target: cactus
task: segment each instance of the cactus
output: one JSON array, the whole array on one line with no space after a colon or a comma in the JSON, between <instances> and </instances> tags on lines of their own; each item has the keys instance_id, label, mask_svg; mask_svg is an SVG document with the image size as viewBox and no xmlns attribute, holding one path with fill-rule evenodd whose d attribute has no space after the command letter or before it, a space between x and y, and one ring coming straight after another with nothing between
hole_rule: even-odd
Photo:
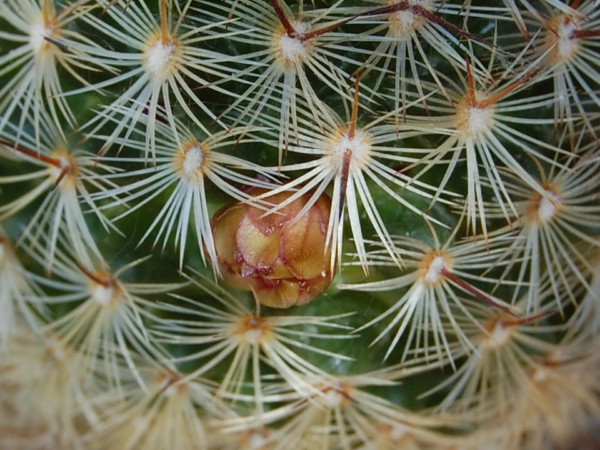
<instances>
[{"instance_id":1,"label":"cactus","mask_svg":"<svg viewBox=\"0 0 600 450\"><path fill-rule=\"evenodd\" d=\"M547 449L598 448L600 407L600 2L596 0L499 0L491 2L423 0L3 0L0 7L0 449Z\"/></svg>"}]
</instances>

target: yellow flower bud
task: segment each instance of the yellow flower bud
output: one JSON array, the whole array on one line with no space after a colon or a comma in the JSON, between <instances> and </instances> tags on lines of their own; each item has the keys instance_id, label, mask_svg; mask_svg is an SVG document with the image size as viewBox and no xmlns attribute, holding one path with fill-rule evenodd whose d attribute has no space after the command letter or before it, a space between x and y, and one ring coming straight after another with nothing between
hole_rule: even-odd
<instances>
[{"instance_id":1,"label":"yellow flower bud","mask_svg":"<svg viewBox=\"0 0 600 450\"><path fill-rule=\"evenodd\" d=\"M264 210L247 204L236 202L218 211L211 220L219 266L226 284L242 290L252 290L256 298L261 304L272 307L285 308L308 303L328 287L332 279L330 268L330 250L325 247L331 202L328 196L324 195L299 218L298 215L309 200L311 194L306 194L275 212L267 215ZM277 206L293 194L285 192L269 197L269 202ZM264 190L256 189L252 192L256 196L262 194Z\"/></svg>"}]
</instances>

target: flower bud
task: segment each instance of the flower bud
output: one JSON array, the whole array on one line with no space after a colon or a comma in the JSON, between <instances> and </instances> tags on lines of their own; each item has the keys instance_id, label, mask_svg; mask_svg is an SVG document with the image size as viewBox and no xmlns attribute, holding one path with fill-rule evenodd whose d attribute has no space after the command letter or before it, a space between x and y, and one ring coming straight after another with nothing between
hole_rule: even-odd
<instances>
[{"instance_id":1,"label":"flower bud","mask_svg":"<svg viewBox=\"0 0 600 450\"><path fill-rule=\"evenodd\" d=\"M244 290L252 290L257 300L263 305L280 308L306 304L325 290L331 282L332 276L330 269L330 250L326 250L327 227L331 205L330 197L323 195L301 216L297 216L311 198L311 194L306 194L277 211L269 214L262 209L244 203L236 202L218 211L212 219L212 227L218 262L225 283L233 287ZM289 198L293 193L284 192L268 198L269 203L277 205ZM264 190L256 189L252 191L255 196L262 194Z\"/></svg>"}]
</instances>

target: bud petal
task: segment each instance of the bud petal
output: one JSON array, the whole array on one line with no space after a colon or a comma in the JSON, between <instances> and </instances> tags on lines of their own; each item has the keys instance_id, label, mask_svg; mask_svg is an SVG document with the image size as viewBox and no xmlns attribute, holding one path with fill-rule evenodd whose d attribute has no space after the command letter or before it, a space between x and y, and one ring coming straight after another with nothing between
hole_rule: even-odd
<instances>
[{"instance_id":1,"label":"bud petal","mask_svg":"<svg viewBox=\"0 0 600 450\"><path fill-rule=\"evenodd\" d=\"M267 306L284 308L307 303L324 291L331 284L332 275L330 268L330 250L325 248L328 221L331 205L330 198L324 195L300 217L297 216L312 196L308 193L269 215L263 210L247 204L236 202L218 211L213 218L212 225L218 262L226 284L239 289L252 291L259 302ZM285 192L270 197L269 201L276 206L287 199L293 194ZM252 194L261 195L263 190L255 189Z\"/></svg>"}]
</instances>

